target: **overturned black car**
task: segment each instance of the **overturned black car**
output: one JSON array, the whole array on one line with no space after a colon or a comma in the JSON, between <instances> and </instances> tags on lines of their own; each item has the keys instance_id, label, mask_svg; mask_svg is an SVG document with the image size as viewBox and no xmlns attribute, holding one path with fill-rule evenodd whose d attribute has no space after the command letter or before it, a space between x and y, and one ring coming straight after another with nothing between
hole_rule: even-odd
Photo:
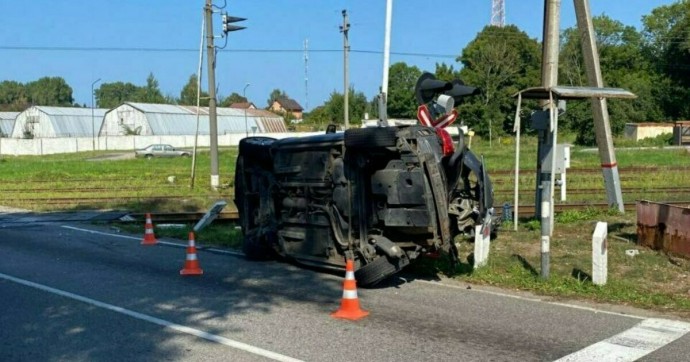
<instances>
[{"instance_id":1,"label":"overturned black car","mask_svg":"<svg viewBox=\"0 0 690 362\"><path fill-rule=\"evenodd\" d=\"M281 255L302 264L343 270L347 258L355 261L355 275L359 285L371 286L394 274L425 253L444 251L455 263L458 259L455 239L458 235L473 236L477 225L492 229L493 199L492 186L483 163L466 147L462 135L456 143L444 128L452 123L457 115L452 106L477 92L475 88L465 86L460 82L441 82L426 72L417 83L417 99L420 104L418 117L420 125L401 127L381 127L350 129L344 132L278 140L265 137L247 137L240 142L235 175L235 199L244 236L243 251L249 259L265 259Z\"/></svg>"}]
</instances>

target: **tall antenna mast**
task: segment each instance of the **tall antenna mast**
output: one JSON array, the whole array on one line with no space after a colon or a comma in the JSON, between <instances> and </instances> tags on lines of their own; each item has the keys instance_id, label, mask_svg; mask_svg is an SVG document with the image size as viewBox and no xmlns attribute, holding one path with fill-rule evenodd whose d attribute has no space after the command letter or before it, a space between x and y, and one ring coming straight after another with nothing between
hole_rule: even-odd
<instances>
[{"instance_id":1,"label":"tall antenna mast","mask_svg":"<svg viewBox=\"0 0 690 362\"><path fill-rule=\"evenodd\" d=\"M505 0L492 0L492 9L491 24L492 26L503 27L505 26Z\"/></svg>"},{"instance_id":2,"label":"tall antenna mast","mask_svg":"<svg viewBox=\"0 0 690 362\"><path fill-rule=\"evenodd\" d=\"M304 44L304 64L305 70L304 68L305 76L304 80L305 82L305 110L309 110L308 85L308 39L305 39Z\"/></svg>"}]
</instances>

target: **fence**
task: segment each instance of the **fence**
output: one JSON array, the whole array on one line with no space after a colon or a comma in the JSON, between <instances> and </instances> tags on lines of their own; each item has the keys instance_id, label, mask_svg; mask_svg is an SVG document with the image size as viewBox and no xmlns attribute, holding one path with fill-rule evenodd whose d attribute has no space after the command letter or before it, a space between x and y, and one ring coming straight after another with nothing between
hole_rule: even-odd
<instances>
[{"instance_id":1,"label":"fence","mask_svg":"<svg viewBox=\"0 0 690 362\"><path fill-rule=\"evenodd\" d=\"M194 144L194 136L190 135L158 136L134 136L103 136L95 138L87 137L41 138L30 139L0 138L0 155L10 155L14 156L25 155L45 155L63 153L71 153L89 151L129 151L159 143L168 144L180 148L192 148ZM218 136L218 146L237 146L245 134L226 134ZM314 132L310 133L262 133L261 136L280 139L290 137L301 137L323 133L321 132ZM210 147L210 139L208 135L198 136L198 147Z\"/></svg>"}]
</instances>

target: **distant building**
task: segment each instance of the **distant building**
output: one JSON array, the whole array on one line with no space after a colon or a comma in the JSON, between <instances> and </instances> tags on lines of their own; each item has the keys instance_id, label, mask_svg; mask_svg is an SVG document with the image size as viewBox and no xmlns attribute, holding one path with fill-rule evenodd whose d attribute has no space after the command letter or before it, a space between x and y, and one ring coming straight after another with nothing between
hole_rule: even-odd
<instances>
[{"instance_id":1,"label":"distant building","mask_svg":"<svg viewBox=\"0 0 690 362\"><path fill-rule=\"evenodd\" d=\"M12 138L43 138L66 137L90 137L96 133L100 127L105 113L108 109L93 109L89 108L69 107L33 106L17 115L11 135Z\"/></svg>"},{"instance_id":2,"label":"distant building","mask_svg":"<svg viewBox=\"0 0 690 362\"><path fill-rule=\"evenodd\" d=\"M13 129L16 119L20 112L0 112L0 137L11 137Z\"/></svg>"},{"instance_id":3,"label":"distant building","mask_svg":"<svg viewBox=\"0 0 690 362\"><path fill-rule=\"evenodd\" d=\"M656 123L644 122L642 123L626 123L625 127L624 132L625 137L633 140L638 141L645 138L653 138L663 134L672 134L673 132L674 124L670 123Z\"/></svg>"},{"instance_id":4,"label":"distant building","mask_svg":"<svg viewBox=\"0 0 690 362\"><path fill-rule=\"evenodd\" d=\"M294 119L303 119L303 108L295 100L288 98L277 98L272 104L270 108L271 111L281 113L290 113Z\"/></svg>"},{"instance_id":5,"label":"distant building","mask_svg":"<svg viewBox=\"0 0 690 362\"><path fill-rule=\"evenodd\" d=\"M232 103L229 107L229 108L246 109L255 109L257 108L253 103L249 102L240 102L238 103Z\"/></svg>"},{"instance_id":6,"label":"distant building","mask_svg":"<svg viewBox=\"0 0 690 362\"><path fill-rule=\"evenodd\" d=\"M197 127L197 106L192 106L127 102L106 113L99 135L104 136L129 135L195 135ZM252 109L222 108L220 106L217 110L217 126L219 135L236 133L272 133L288 132L282 117L267 111ZM199 135L210 135L209 124L208 107L199 107Z\"/></svg>"}]
</instances>

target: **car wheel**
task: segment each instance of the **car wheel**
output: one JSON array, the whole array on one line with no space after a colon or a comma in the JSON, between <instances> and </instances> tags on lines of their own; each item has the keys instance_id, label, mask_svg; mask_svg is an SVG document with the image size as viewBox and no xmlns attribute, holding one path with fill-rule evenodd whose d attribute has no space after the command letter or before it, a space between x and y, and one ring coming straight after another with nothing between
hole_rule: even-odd
<instances>
[{"instance_id":1,"label":"car wheel","mask_svg":"<svg viewBox=\"0 0 690 362\"><path fill-rule=\"evenodd\" d=\"M239 145L239 154L246 157L251 158L252 163L256 162L256 164L266 167L272 168L272 159L270 151L271 145L276 139L268 137L250 137L240 140Z\"/></svg>"},{"instance_id":2,"label":"car wheel","mask_svg":"<svg viewBox=\"0 0 690 362\"><path fill-rule=\"evenodd\" d=\"M150 154L146 154L148 155L145 155L145 157L147 160L151 160L153 157L154 156Z\"/></svg>"},{"instance_id":3,"label":"car wheel","mask_svg":"<svg viewBox=\"0 0 690 362\"><path fill-rule=\"evenodd\" d=\"M386 256L379 256L379 257L355 271L355 276L357 283L363 287L370 287L375 285L394 274L397 272L396 266L389 262Z\"/></svg>"},{"instance_id":4,"label":"car wheel","mask_svg":"<svg viewBox=\"0 0 690 362\"><path fill-rule=\"evenodd\" d=\"M393 127L373 127L371 128L357 128L349 129L344 132L344 141L346 147L359 148L396 147L397 139L397 128Z\"/></svg>"},{"instance_id":5,"label":"car wheel","mask_svg":"<svg viewBox=\"0 0 690 362\"><path fill-rule=\"evenodd\" d=\"M185 153L181 154L182 159L183 158L187 158L190 157L190 154L186 153Z\"/></svg>"}]
</instances>

